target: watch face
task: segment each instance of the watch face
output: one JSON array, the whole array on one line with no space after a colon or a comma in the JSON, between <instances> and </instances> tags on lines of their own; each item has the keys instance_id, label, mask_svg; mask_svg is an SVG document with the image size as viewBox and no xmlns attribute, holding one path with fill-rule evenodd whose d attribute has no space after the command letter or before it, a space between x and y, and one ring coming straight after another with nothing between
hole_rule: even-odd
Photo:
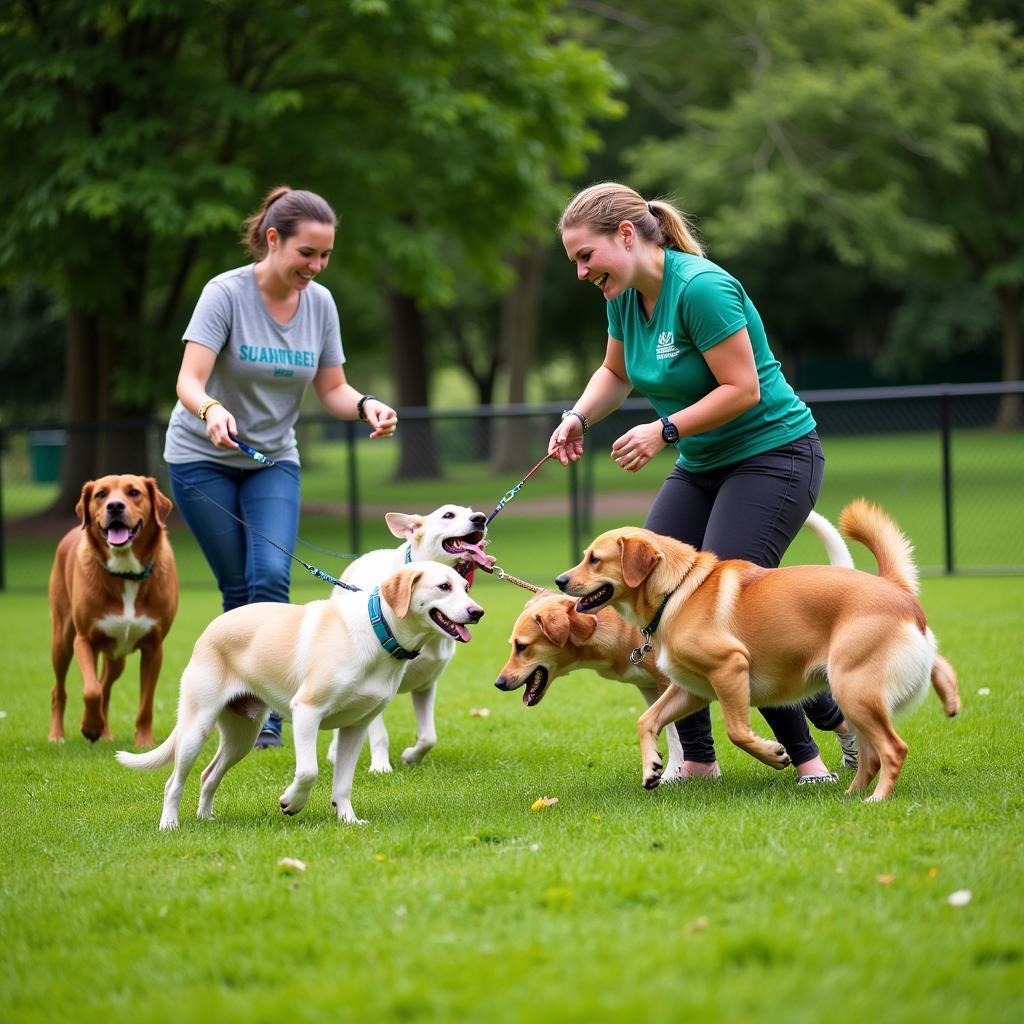
<instances>
[{"instance_id":1,"label":"watch face","mask_svg":"<svg viewBox=\"0 0 1024 1024\"><path fill-rule=\"evenodd\" d=\"M673 444L679 440L679 433L677 428L666 416L663 420L663 425L662 436L666 443Z\"/></svg>"}]
</instances>

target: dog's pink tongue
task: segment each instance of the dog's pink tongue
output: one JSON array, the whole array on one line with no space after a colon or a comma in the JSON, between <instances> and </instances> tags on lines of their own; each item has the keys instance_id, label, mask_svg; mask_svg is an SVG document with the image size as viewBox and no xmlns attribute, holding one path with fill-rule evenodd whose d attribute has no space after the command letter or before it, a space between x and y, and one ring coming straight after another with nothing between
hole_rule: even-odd
<instances>
[{"instance_id":1,"label":"dog's pink tongue","mask_svg":"<svg viewBox=\"0 0 1024 1024\"><path fill-rule=\"evenodd\" d=\"M496 558L487 554L483 551L482 544L473 544L464 541L460 553L465 554L469 559L487 570L496 562Z\"/></svg>"},{"instance_id":2,"label":"dog's pink tongue","mask_svg":"<svg viewBox=\"0 0 1024 1024\"><path fill-rule=\"evenodd\" d=\"M459 637L460 641L465 643L470 641L471 637L469 632L465 625L457 623L452 623L454 624Z\"/></svg>"},{"instance_id":3,"label":"dog's pink tongue","mask_svg":"<svg viewBox=\"0 0 1024 1024\"><path fill-rule=\"evenodd\" d=\"M127 542L131 536L131 531L126 526L116 525L109 528L106 535L108 543L115 546L120 546Z\"/></svg>"}]
</instances>

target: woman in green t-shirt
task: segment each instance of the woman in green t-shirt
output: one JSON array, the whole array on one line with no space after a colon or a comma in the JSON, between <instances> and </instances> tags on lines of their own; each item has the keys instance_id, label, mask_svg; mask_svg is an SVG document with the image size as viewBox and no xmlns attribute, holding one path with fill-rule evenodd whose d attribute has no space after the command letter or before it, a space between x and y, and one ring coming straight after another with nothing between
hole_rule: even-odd
<instances>
[{"instance_id":1,"label":"woman in green t-shirt","mask_svg":"<svg viewBox=\"0 0 1024 1024\"><path fill-rule=\"evenodd\" d=\"M647 202L629 186L604 182L581 191L570 201L558 222L563 244L580 280L597 286L606 300L609 329L605 359L552 436L549 448L566 465L582 456L586 427L615 411L634 388L649 399L659 418L634 426L614 442L610 453L622 469L636 473L667 445L675 445L680 456L648 514L646 528L729 558L742 558L770 568L777 565L817 499L825 464L811 412L789 385L770 349L760 316L737 280L706 258L682 214L667 201ZM818 728L837 732L846 767L856 767L857 744L830 692L825 691L797 707L764 708L760 711L795 764L799 783L839 781L822 760L807 727L805 713ZM685 752L681 778L720 775L706 709L675 723Z\"/></svg>"}]
</instances>

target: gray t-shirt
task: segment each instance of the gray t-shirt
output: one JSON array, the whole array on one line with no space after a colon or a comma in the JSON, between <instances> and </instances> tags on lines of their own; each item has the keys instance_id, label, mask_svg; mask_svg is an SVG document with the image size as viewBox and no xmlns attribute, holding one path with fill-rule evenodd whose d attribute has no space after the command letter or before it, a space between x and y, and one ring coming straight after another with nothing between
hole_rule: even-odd
<instances>
[{"instance_id":1,"label":"gray t-shirt","mask_svg":"<svg viewBox=\"0 0 1024 1024\"><path fill-rule=\"evenodd\" d=\"M299 461L294 428L304 394L319 368L344 364L337 308L328 289L313 281L299 295L298 308L288 324L276 323L262 300L252 264L220 274L206 284L182 339L200 344L219 353L206 388L209 397L218 399L234 415L241 440L276 460ZM203 422L177 402L167 428L164 457L169 464L211 460L242 468L255 468L252 459L236 449L219 448L210 443Z\"/></svg>"}]
</instances>

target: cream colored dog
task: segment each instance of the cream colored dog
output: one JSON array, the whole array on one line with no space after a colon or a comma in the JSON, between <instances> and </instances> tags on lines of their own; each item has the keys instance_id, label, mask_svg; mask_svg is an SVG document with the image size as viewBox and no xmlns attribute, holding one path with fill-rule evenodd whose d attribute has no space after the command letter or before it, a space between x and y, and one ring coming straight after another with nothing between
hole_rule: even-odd
<instances>
[{"instance_id":1,"label":"cream colored dog","mask_svg":"<svg viewBox=\"0 0 1024 1024\"><path fill-rule=\"evenodd\" d=\"M304 605L261 603L236 608L217 617L200 636L182 676L177 725L165 742L147 754L116 753L119 763L138 769L156 769L174 761L174 770L165 787L161 829L177 828L180 800L187 775L215 724L220 732L220 744L213 759L203 772L198 817L212 818L215 791L227 770L250 751L270 708L292 721L296 758L295 778L279 799L282 811L291 815L302 811L317 775L317 730L338 728L332 800L340 821L358 822L350 800L355 766L369 723L396 694L411 657L438 633L464 643L471 639L465 624L478 622L484 611L468 597L466 581L450 567L421 561L390 574L379 587L379 604L374 594L350 591Z\"/></svg>"},{"instance_id":2,"label":"cream colored dog","mask_svg":"<svg viewBox=\"0 0 1024 1024\"><path fill-rule=\"evenodd\" d=\"M454 567L471 584L476 566L489 570L495 559L484 552L487 516L470 508L447 503L427 515L392 512L386 514L385 520L392 534L403 541L397 548L379 549L363 555L348 566L342 577L343 582L368 590L403 565L427 560ZM404 749L401 756L404 763L418 763L436 744L434 708L438 680L455 653L456 643L447 636L437 635L426 643L420 657L408 668L402 680L399 692L410 694L417 723L416 743ZM388 732L381 714L371 722L368 731L371 758L369 768L371 772L391 772ZM334 759L334 740L327 757Z\"/></svg>"},{"instance_id":3,"label":"cream colored dog","mask_svg":"<svg viewBox=\"0 0 1024 1024\"><path fill-rule=\"evenodd\" d=\"M871 801L889 797L906 756L907 746L893 728L891 715L922 698L930 681L950 717L961 709L956 677L951 665L937 653L936 642L917 599L918 581L910 543L883 511L859 499L841 512L840 527L845 536L866 545L878 561L879 575L834 566L795 566L768 570L742 560L727 560L640 528L624 528L603 533L590 545L581 563L555 580L563 591L577 598L577 610L586 612L610 604L645 632L656 650L656 664L674 683L638 721L644 786L655 787L663 771L656 738L666 725L719 699L730 740L775 769L790 764L784 747L756 736L749 726L749 707L791 704L829 685L861 744L860 764L849 791L861 791L880 773Z\"/></svg>"},{"instance_id":4,"label":"cream colored dog","mask_svg":"<svg viewBox=\"0 0 1024 1024\"><path fill-rule=\"evenodd\" d=\"M607 679L635 685L649 707L669 688L670 681L650 657L632 661L629 654L643 645L644 639L639 628L623 619L616 610L606 605L592 615L577 611L575 598L541 591L527 602L515 623L510 640L511 654L494 685L500 690L511 691L524 686L523 703L528 707L539 705L554 678L581 668L590 669ZM832 564L852 568L853 562L843 538L828 520L812 511L804 525L820 539ZM667 729L665 733L669 749L669 760L660 779L662 783L681 779L683 751L676 729Z\"/></svg>"}]
</instances>

